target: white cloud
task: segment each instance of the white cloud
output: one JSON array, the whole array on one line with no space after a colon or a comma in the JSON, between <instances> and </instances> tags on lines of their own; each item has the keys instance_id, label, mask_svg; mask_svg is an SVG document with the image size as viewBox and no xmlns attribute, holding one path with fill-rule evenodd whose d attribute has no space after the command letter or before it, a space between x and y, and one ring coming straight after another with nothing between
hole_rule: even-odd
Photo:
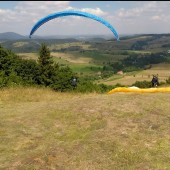
<instances>
[{"instance_id":1,"label":"white cloud","mask_svg":"<svg viewBox=\"0 0 170 170\"><path fill-rule=\"evenodd\" d=\"M94 9L90 8L82 8L84 9L79 9L84 12L88 12L99 16L103 16L107 14L108 13L103 11L99 8Z\"/></svg>"},{"instance_id":2,"label":"white cloud","mask_svg":"<svg viewBox=\"0 0 170 170\"><path fill-rule=\"evenodd\" d=\"M161 20L162 18L160 16L156 15L157 16L152 16L151 19L154 20Z\"/></svg>"},{"instance_id":3,"label":"white cloud","mask_svg":"<svg viewBox=\"0 0 170 170\"><path fill-rule=\"evenodd\" d=\"M145 16L149 16L153 14L162 12L162 11L159 7L157 3L158 2L151 1L153 2L146 2L143 6L139 7L137 7L129 9L125 10L127 9L122 8L116 12L116 14L118 17L125 18L125 19L128 18L136 18Z\"/></svg>"},{"instance_id":4,"label":"white cloud","mask_svg":"<svg viewBox=\"0 0 170 170\"><path fill-rule=\"evenodd\" d=\"M119 31L122 33L166 33L170 32L170 22L167 21L170 19L170 11L169 13L170 2L165 2L158 1L160 2L154 1L150 1L146 2L141 2L135 7L128 9L123 8L123 7L116 11L115 12L113 16L110 16L110 21L111 19L114 21L110 22L118 27Z\"/></svg>"},{"instance_id":5,"label":"white cloud","mask_svg":"<svg viewBox=\"0 0 170 170\"><path fill-rule=\"evenodd\" d=\"M105 19L113 25L119 33L144 33L155 32L159 33L164 32L169 32L170 28L170 11L169 13L170 2L152 1L145 2L141 1L129 2L132 4L133 2L133 7L127 9L127 2L120 3L118 4L123 4L121 8L111 14L111 13L105 11L98 7L92 8L76 8L70 4L72 3L68 1L20 1L14 9L0 9L0 16L1 20L0 24L1 32L11 31L16 32L22 34L29 34L32 27L37 21L48 14L60 11L67 10L78 10L91 13L95 15L103 17ZM99 23L95 21L80 17L64 17L49 22L41 27L37 30L36 34L73 34L80 33L85 34L112 33L106 27ZM108 3L109 10L113 7L109 4Z\"/></svg>"},{"instance_id":6,"label":"white cloud","mask_svg":"<svg viewBox=\"0 0 170 170\"><path fill-rule=\"evenodd\" d=\"M78 9L71 6L69 1L22 1L24 2L19 2L17 6L12 10L6 9L0 9L0 13L1 23L0 22L1 31L12 31L17 32L23 34L28 33L29 31L36 22L43 17L52 13L61 11L66 10L78 10L91 13L99 16L103 16L107 14L107 13L103 11L99 8L82 8ZM90 23L84 18L78 17L74 17L70 20L69 16L68 18L61 18L63 19L58 18L57 20L53 20L47 23L48 26L54 26L48 29L47 28L47 27L43 25L43 30L40 26L40 29L36 31L39 32L46 32L52 34L54 34L57 26L58 30L57 28L58 33L64 32L66 29L68 32L68 26L64 28L66 24L81 30L81 28L76 27L76 26L81 25L82 21L85 21L85 23ZM57 23L61 23L58 26ZM82 29L85 29L83 25ZM73 31L76 33L75 29Z\"/></svg>"}]
</instances>

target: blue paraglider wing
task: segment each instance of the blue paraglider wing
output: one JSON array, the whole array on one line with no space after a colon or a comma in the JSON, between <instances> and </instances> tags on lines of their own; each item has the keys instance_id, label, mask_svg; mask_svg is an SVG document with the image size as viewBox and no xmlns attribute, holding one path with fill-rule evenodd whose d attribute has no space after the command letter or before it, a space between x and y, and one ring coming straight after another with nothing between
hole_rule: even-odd
<instances>
[{"instance_id":1,"label":"blue paraglider wing","mask_svg":"<svg viewBox=\"0 0 170 170\"><path fill-rule=\"evenodd\" d=\"M113 33L118 41L119 39L119 37L116 31L110 23L100 17L97 16L89 13L78 11L73 11L69 10L71 11L65 11L59 12L52 14L49 15L43 18L36 23L32 29L29 36L31 39L31 37L36 30L42 25L50 20L60 17L69 16L73 15L74 16L80 16L88 18L90 18L99 22L103 24L109 28Z\"/></svg>"}]
</instances>

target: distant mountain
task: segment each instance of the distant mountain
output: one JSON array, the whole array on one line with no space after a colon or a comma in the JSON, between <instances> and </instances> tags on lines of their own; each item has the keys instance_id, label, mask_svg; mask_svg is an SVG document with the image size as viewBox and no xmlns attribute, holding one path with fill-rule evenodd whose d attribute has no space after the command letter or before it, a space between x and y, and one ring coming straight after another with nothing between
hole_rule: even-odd
<instances>
[{"instance_id":1,"label":"distant mountain","mask_svg":"<svg viewBox=\"0 0 170 170\"><path fill-rule=\"evenodd\" d=\"M4 33L0 33L0 40L13 40L24 39L28 39L28 37L22 35L12 32L6 32Z\"/></svg>"},{"instance_id":2,"label":"distant mountain","mask_svg":"<svg viewBox=\"0 0 170 170\"><path fill-rule=\"evenodd\" d=\"M76 51L82 51L80 50L82 47L82 43L79 44L81 45L75 45L73 42L82 42L90 45L94 48L99 50L100 51L106 51L110 53L115 52L115 50L119 50L119 51L123 50L152 51L150 52L159 51L168 51L170 48L170 34L150 34L128 35L124 36L126 35L120 37L120 43L116 41L116 40L113 36L109 38L109 36L107 37L95 35L94 36L90 35L75 35L71 36L57 35L52 37L50 36L33 36L30 40L28 36L23 36L18 34L12 33L3 33L5 34L0 34L0 37L4 39L4 38L7 40L4 40L0 39L0 44L4 47L18 53L19 52L34 52L38 51L41 43L45 43L55 51L72 51L76 49L79 49ZM66 47L62 46L61 45L66 43L70 44ZM59 50L57 47L58 44L61 48ZM6 37L2 36L6 35ZM56 48L53 47L56 46ZM11 39L6 39L9 38Z\"/></svg>"},{"instance_id":3,"label":"distant mountain","mask_svg":"<svg viewBox=\"0 0 170 170\"><path fill-rule=\"evenodd\" d=\"M27 40L29 39L29 35L25 36L12 32L6 32L4 33L0 33L0 39L1 41L10 40L24 40L22 39ZM39 36L35 35L30 38L32 39L46 39L44 40L49 39L63 39L74 38L74 36L69 36L59 35L43 36Z\"/></svg>"},{"instance_id":4,"label":"distant mountain","mask_svg":"<svg viewBox=\"0 0 170 170\"><path fill-rule=\"evenodd\" d=\"M48 39L69 39L71 38L79 40L93 40L91 41L95 40L99 40L99 41L103 39L105 39L105 40L114 38L113 35L57 35L41 36L34 35L30 38L33 39L45 39L43 40ZM4 33L0 33L0 41L3 42L1 41L12 40L23 40L23 39L27 40L29 39L29 35L22 35L12 32L6 32ZM122 36L121 34L120 37Z\"/></svg>"}]
</instances>

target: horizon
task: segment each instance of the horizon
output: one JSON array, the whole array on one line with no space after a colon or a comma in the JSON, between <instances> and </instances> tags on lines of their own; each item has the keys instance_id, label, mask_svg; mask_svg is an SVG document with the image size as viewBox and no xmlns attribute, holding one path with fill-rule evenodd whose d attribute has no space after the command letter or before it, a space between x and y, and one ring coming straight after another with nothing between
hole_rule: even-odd
<instances>
[{"instance_id":1,"label":"horizon","mask_svg":"<svg viewBox=\"0 0 170 170\"><path fill-rule=\"evenodd\" d=\"M36 38L38 36L43 37L60 36L93 36L91 37L100 36L114 36L111 34L61 34L63 35L57 34L50 34L52 35L48 34L50 35L35 35ZM136 35L163 35L161 34L165 35L170 34L170 33L130 33L132 34L128 33L130 34L118 34L121 36L126 36L131 35L129 36L133 35L131 36ZM23 36L30 36L28 35L20 34L15 32L9 31L7 32L0 32L0 34L12 33L17 34Z\"/></svg>"}]
</instances>

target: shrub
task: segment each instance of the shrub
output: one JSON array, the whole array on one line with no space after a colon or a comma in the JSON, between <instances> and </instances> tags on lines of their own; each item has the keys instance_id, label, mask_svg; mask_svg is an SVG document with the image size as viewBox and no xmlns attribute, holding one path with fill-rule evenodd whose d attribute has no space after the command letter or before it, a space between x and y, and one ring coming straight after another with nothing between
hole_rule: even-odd
<instances>
[{"instance_id":1,"label":"shrub","mask_svg":"<svg viewBox=\"0 0 170 170\"><path fill-rule=\"evenodd\" d=\"M134 86L141 88L150 88L152 86L151 82L147 81L137 81L133 84L131 85Z\"/></svg>"},{"instance_id":2,"label":"shrub","mask_svg":"<svg viewBox=\"0 0 170 170\"><path fill-rule=\"evenodd\" d=\"M166 81L167 84L170 84L170 76Z\"/></svg>"},{"instance_id":3,"label":"shrub","mask_svg":"<svg viewBox=\"0 0 170 170\"><path fill-rule=\"evenodd\" d=\"M55 73L53 77L52 78L52 84L49 86L53 89L57 91L59 91L63 92L73 90L73 87L71 83L72 78L75 77L75 76L72 71L69 67L60 67L59 69L59 67L55 69Z\"/></svg>"},{"instance_id":4,"label":"shrub","mask_svg":"<svg viewBox=\"0 0 170 170\"><path fill-rule=\"evenodd\" d=\"M94 92L99 91L98 86L95 84L94 84L90 81L81 80L78 84L77 88L76 89L77 92L87 93L88 92Z\"/></svg>"},{"instance_id":5,"label":"shrub","mask_svg":"<svg viewBox=\"0 0 170 170\"><path fill-rule=\"evenodd\" d=\"M7 85L7 81L8 81L6 76L5 75L5 74L2 70L0 73L0 88L5 87Z\"/></svg>"}]
</instances>

